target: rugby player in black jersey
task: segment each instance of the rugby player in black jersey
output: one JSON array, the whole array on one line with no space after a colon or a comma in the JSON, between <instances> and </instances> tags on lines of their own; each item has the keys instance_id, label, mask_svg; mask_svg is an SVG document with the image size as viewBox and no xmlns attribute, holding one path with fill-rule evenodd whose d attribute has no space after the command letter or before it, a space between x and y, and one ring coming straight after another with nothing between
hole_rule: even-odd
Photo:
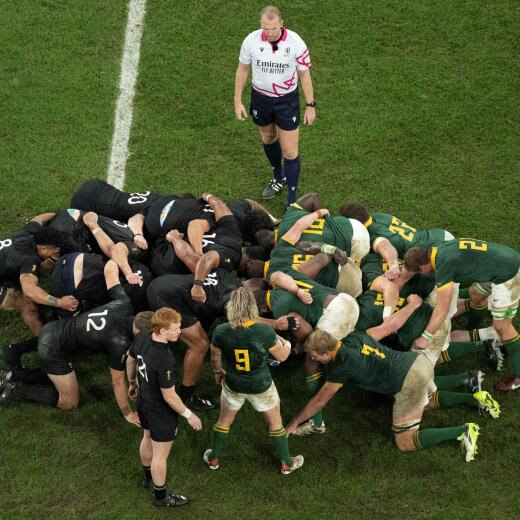
<instances>
[{"instance_id":1,"label":"rugby player in black jersey","mask_svg":"<svg viewBox=\"0 0 520 520\"><path fill-rule=\"evenodd\" d=\"M107 302L108 298L103 271L106 260L102 255L75 252L61 257L57 263L53 273L53 293L57 296L64 294L72 294L79 300L82 311ZM137 283L133 280L125 279L121 274L121 281L123 288L130 298L136 312L145 310L145 301L146 289L152 278L150 271L143 263L130 261L131 272L137 276ZM66 317L71 315L64 312L59 312L60 317Z\"/></svg>"},{"instance_id":2,"label":"rugby player in black jersey","mask_svg":"<svg viewBox=\"0 0 520 520\"><path fill-rule=\"evenodd\" d=\"M60 210L53 219L49 222L48 226L61 232L64 244L63 254L76 251L102 253L115 260L124 274L128 274L125 268L129 269L128 263L120 265L113 252L115 244L120 244L124 246L126 260L130 258L141 262L146 259L146 251L138 245L139 241L130 228L128 224L102 215L98 215L94 212L86 212L75 209Z\"/></svg>"},{"instance_id":3,"label":"rugby player in black jersey","mask_svg":"<svg viewBox=\"0 0 520 520\"><path fill-rule=\"evenodd\" d=\"M46 385L26 385L14 382L7 382L2 395L3 404L14 398L26 399L57 407L63 410L72 410L78 406L79 398L79 391L77 379L71 360L76 353L93 352L106 352L109 357L109 364L114 394L122 414L129 423L139 425L138 415L129 407L125 374L126 354L134 335L142 328L149 326L150 313L140 313L135 318L132 303L119 282L119 272L116 263L109 260L103 269L110 302L72 318L50 322L43 327L38 339L38 350L41 370L46 373L54 386Z\"/></svg>"},{"instance_id":4,"label":"rugby player in black jersey","mask_svg":"<svg viewBox=\"0 0 520 520\"><path fill-rule=\"evenodd\" d=\"M188 501L186 497L168 492L166 487L167 459L177 432L178 415L185 417L192 428L198 431L202 429L201 421L182 401L175 390L176 367L173 355L168 346L168 342L176 342L181 332L181 316L174 309L164 307L156 311L151 318L151 331L145 330L138 334L129 351L127 362L127 374L129 382L129 396L137 401L137 408L143 433L139 452L144 471L143 485L147 488L153 484L154 492L154 503L158 506L172 507L185 505Z\"/></svg>"},{"instance_id":5,"label":"rugby player in black jersey","mask_svg":"<svg viewBox=\"0 0 520 520\"><path fill-rule=\"evenodd\" d=\"M208 410L214 408L214 404L206 399L202 399L195 394L195 386L199 378L205 356L209 348L209 340L205 331L215 319L224 315L227 298L235 288L241 285L240 281L225 270L220 268L208 274L203 283L206 295L206 299L203 304L193 300L191 293L194 280L194 274L180 275L173 274L161 276L152 281L148 288L147 294L148 304L153 311L163 307L172 307L182 315L181 333L180 338L188 347L184 359L183 380L177 391L187 406L196 410Z\"/></svg>"},{"instance_id":6,"label":"rugby player in black jersey","mask_svg":"<svg viewBox=\"0 0 520 520\"><path fill-rule=\"evenodd\" d=\"M42 266L47 268L53 265L55 259L60 253L62 243L60 234L44 225L53 217L54 213L47 213L35 217L24 226L23 230L6 239L0 241L0 310L18 310L21 314L24 321L34 334L38 334L42 326L36 304L53 306L72 311L76 309L78 302L70 293L64 293L62 298L56 298L50 295L38 285L38 274Z\"/></svg>"},{"instance_id":7,"label":"rugby player in black jersey","mask_svg":"<svg viewBox=\"0 0 520 520\"><path fill-rule=\"evenodd\" d=\"M206 299L204 304L193 300L191 293L194 280L194 274L180 275L167 275L156 278L148 287L147 296L149 306L153 311L162 307L175 308L182 316L181 332L180 339L188 346L184 359L183 380L177 391L185 403L191 408L202 411L214 408L214 404L206 399L202 399L195 394L195 386L199 378L206 353L209 348L209 341L206 331L216 319L225 315L225 306L232 291L241 285L241 280L220 267L207 275L203 283ZM263 322L271 324L276 330L286 330L290 327L288 318L284 315L275 320L261 318ZM295 328L299 326L299 320L295 321Z\"/></svg>"},{"instance_id":8,"label":"rugby player in black jersey","mask_svg":"<svg viewBox=\"0 0 520 520\"><path fill-rule=\"evenodd\" d=\"M149 191L134 193L124 192L105 182L97 179L90 179L83 183L73 195L71 199L71 208L79 209L85 211L93 211L101 215L125 222L135 215L139 212L148 209L153 202L163 196Z\"/></svg>"}]
</instances>

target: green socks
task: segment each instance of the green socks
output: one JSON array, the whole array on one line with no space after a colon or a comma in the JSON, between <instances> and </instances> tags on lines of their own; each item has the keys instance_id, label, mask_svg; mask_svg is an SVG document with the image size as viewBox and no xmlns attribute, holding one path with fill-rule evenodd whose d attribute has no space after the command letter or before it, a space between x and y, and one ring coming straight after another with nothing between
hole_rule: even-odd
<instances>
[{"instance_id":1,"label":"green socks","mask_svg":"<svg viewBox=\"0 0 520 520\"><path fill-rule=\"evenodd\" d=\"M476 354L485 352L485 348L482 343L468 342L457 342L455 343L450 343L448 349L443 351L441 354L444 362L451 362L452 360L460 358L470 354Z\"/></svg>"},{"instance_id":2,"label":"green socks","mask_svg":"<svg viewBox=\"0 0 520 520\"><path fill-rule=\"evenodd\" d=\"M449 390L454 388L458 388L464 386L468 383L468 373L461 373L459 374L440 376L435 376L434 382L438 390Z\"/></svg>"},{"instance_id":3,"label":"green socks","mask_svg":"<svg viewBox=\"0 0 520 520\"><path fill-rule=\"evenodd\" d=\"M455 440L462 434L466 432L468 426L464 425L464 426L446 428L426 429L416 431L413 436L414 444L417 450L430 447L449 440Z\"/></svg>"},{"instance_id":4,"label":"green socks","mask_svg":"<svg viewBox=\"0 0 520 520\"><path fill-rule=\"evenodd\" d=\"M229 428L225 428L215 425L214 428L212 438L211 452L210 459L219 459L221 450L224 448L228 441L229 435Z\"/></svg>"},{"instance_id":5,"label":"green socks","mask_svg":"<svg viewBox=\"0 0 520 520\"><path fill-rule=\"evenodd\" d=\"M516 377L520 377L520 334L514 338L510 340L503 342L503 345L508 355L508 362L513 372Z\"/></svg>"},{"instance_id":6,"label":"green socks","mask_svg":"<svg viewBox=\"0 0 520 520\"><path fill-rule=\"evenodd\" d=\"M437 391L433 396L433 402L439 407L451 407L460 405L472 407L478 406L478 403L475 399L471 393L465 393L445 391Z\"/></svg>"},{"instance_id":7,"label":"green socks","mask_svg":"<svg viewBox=\"0 0 520 520\"><path fill-rule=\"evenodd\" d=\"M471 327L477 327L481 323L483 319L487 317L489 312L488 309L487 304L481 307L477 307L471 304L471 300L466 298L465 303L465 307L468 318L468 321L471 325Z\"/></svg>"},{"instance_id":8,"label":"green socks","mask_svg":"<svg viewBox=\"0 0 520 520\"><path fill-rule=\"evenodd\" d=\"M287 434L285 429L283 426L278 430L269 432L269 435L273 443L275 450L281 461L283 465L292 466L292 458L289 451Z\"/></svg>"},{"instance_id":9,"label":"green socks","mask_svg":"<svg viewBox=\"0 0 520 520\"><path fill-rule=\"evenodd\" d=\"M322 387L323 373L320 371L306 377L306 385L307 395L310 397L314 396L319 390ZM319 410L312 418L315 425L321 425L323 421L322 410Z\"/></svg>"}]
</instances>

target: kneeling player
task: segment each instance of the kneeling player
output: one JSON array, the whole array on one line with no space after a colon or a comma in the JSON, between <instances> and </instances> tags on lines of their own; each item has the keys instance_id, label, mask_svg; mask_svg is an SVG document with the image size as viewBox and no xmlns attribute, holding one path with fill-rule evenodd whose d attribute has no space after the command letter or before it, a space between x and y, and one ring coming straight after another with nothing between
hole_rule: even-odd
<instances>
[{"instance_id":1,"label":"kneeling player","mask_svg":"<svg viewBox=\"0 0 520 520\"><path fill-rule=\"evenodd\" d=\"M315 331L306 342L305 347L312 360L324 364L330 364L326 382L320 390L291 422L287 428L289 434L294 433L299 424L311 417L326 404L346 382L369 391L395 396L393 411L393 428L396 444L401 451L414 451L449 440L460 440L462 444L467 462L473 460L477 451L478 424L471 423L450 428L419 430L422 414L427 405L434 407L442 404L442 392L437 392L433 380L433 366L426 356L413 352L404 352L392 351L365 333L355 331L347 335L342 341L338 341L325 331ZM477 406L484 412L495 418L500 414L499 406L486 391L485 395L481 402L469 395L470 402L466 402L466 396L458 402L452 401L448 404L456 404Z\"/></svg>"},{"instance_id":2,"label":"kneeling player","mask_svg":"<svg viewBox=\"0 0 520 520\"><path fill-rule=\"evenodd\" d=\"M226 308L229 323L221 324L215 329L212 339L212 363L217 384L222 385L220 416L214 428L211 448L205 451L203 459L211 469L218 469L220 453L227 442L230 428L238 411L247 399L255 410L263 413L269 429L269 433L281 462L281 474L288 475L303 465L303 456L291 457L288 446L286 432L282 422L280 411L280 401L276 387L271 377L267 360L269 354L279 361L285 361L291 352L291 344L277 336L272 326L256 322L259 318L255 299L251 291L242 287L233 291ZM224 357L227 371L223 370L222 359Z\"/></svg>"},{"instance_id":3,"label":"kneeling player","mask_svg":"<svg viewBox=\"0 0 520 520\"><path fill-rule=\"evenodd\" d=\"M104 269L106 284L110 301L105 304L90 311L69 319L50 322L44 326L38 339L38 352L41 362L41 370L48 375L54 386L27 386L16 383L9 386L12 396L58 407L63 410L71 410L77 408L79 401L79 390L76 375L71 362L72 355L79 352L95 352L104 351L108 353L112 384L115 397L122 414L128 422L139 426L138 415L130 410L127 394L127 385L124 376L126 352L134 334L138 333L141 327L147 327L146 313L133 317L133 308L130 300L119 282L117 265L109 260ZM2 395L6 399L10 396Z\"/></svg>"}]
</instances>

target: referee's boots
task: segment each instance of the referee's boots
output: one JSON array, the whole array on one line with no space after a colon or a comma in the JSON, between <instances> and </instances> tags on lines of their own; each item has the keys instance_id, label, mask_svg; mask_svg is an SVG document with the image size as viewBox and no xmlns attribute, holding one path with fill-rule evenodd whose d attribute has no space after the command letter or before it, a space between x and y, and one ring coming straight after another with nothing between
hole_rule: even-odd
<instances>
[{"instance_id":1,"label":"referee's boots","mask_svg":"<svg viewBox=\"0 0 520 520\"><path fill-rule=\"evenodd\" d=\"M261 194L263 199L268 199L272 198L278 194L287 184L286 180L279 181L273 177Z\"/></svg>"}]
</instances>

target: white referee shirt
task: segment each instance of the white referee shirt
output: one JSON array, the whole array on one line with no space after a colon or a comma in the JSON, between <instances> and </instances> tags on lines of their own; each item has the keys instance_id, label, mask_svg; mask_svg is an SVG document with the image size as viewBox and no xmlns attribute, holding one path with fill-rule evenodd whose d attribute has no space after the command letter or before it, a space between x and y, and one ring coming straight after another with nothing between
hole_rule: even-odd
<instances>
[{"instance_id":1,"label":"white referee shirt","mask_svg":"<svg viewBox=\"0 0 520 520\"><path fill-rule=\"evenodd\" d=\"M270 97L279 97L294 91L297 87L298 78L297 71L307 69L311 67L309 52L302 38L296 33L285 28L282 37L277 44L278 50L273 50L273 46L267 39L262 29L257 30L249 34L243 41L240 52L239 61L252 66L252 85L255 90Z\"/></svg>"}]
</instances>

